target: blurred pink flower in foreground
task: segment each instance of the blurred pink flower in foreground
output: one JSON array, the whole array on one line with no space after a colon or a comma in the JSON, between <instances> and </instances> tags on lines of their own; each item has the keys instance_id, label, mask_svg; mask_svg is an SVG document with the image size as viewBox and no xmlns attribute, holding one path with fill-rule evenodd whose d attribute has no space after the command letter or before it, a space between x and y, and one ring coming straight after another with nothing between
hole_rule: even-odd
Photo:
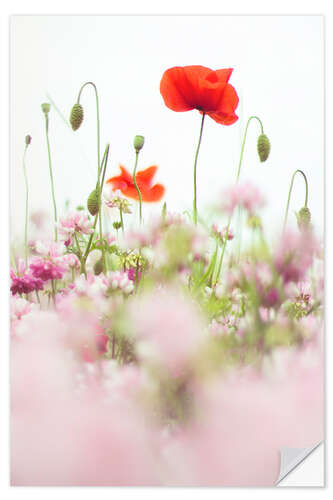
<instances>
[{"instance_id":1,"label":"blurred pink flower in foreground","mask_svg":"<svg viewBox=\"0 0 333 500\"><path fill-rule=\"evenodd\" d=\"M153 449L153 434L145 424L141 415L136 406L123 394L118 396L116 405L106 399L107 394L89 383L82 393L75 393L75 378L81 374L77 366L65 352L55 337L54 324L49 324L48 331L43 332L43 338L33 338L12 347L11 360L11 484L17 486L64 486L153 485L157 483L156 464Z\"/></svg>"},{"instance_id":2,"label":"blurred pink flower in foreground","mask_svg":"<svg viewBox=\"0 0 333 500\"><path fill-rule=\"evenodd\" d=\"M139 356L154 363L159 363L168 369L173 376L182 374L192 357L196 354L203 339L203 321L197 308L189 299L183 296L178 291L170 290L161 290L158 294L148 295L142 298L135 298L130 304L130 318L133 324L138 340L138 346Z\"/></svg>"},{"instance_id":3,"label":"blurred pink flower in foreground","mask_svg":"<svg viewBox=\"0 0 333 500\"><path fill-rule=\"evenodd\" d=\"M213 383L198 389L196 402L198 410L198 418L188 428L181 429L165 441L163 453L165 463L165 468L168 472L167 484L185 486L273 486L279 476L280 452L281 447L304 447L316 445L323 437L323 378L321 356L319 352L289 352L281 352L281 359L274 361L270 369L270 378L266 379L251 369L228 375L224 374Z\"/></svg>"},{"instance_id":4,"label":"blurred pink flower in foreground","mask_svg":"<svg viewBox=\"0 0 333 500\"><path fill-rule=\"evenodd\" d=\"M257 210L261 208L265 205L265 201L261 193L257 187L248 182L247 182L234 185L225 190L222 196L222 202L220 206L222 210L226 212L230 215L232 215L236 207L238 206L246 210L250 215L254 214Z\"/></svg>"}]
</instances>

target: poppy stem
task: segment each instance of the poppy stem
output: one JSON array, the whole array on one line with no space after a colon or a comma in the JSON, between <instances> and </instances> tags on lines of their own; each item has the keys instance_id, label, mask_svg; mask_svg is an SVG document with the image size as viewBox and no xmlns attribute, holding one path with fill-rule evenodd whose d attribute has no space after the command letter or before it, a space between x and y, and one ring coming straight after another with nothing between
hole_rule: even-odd
<instances>
[{"instance_id":1,"label":"poppy stem","mask_svg":"<svg viewBox=\"0 0 333 500\"><path fill-rule=\"evenodd\" d=\"M288 196L284 219L283 230L285 230L288 215L291 196L292 191L295 177L297 173L299 173L303 176L305 184L305 197L304 206L307 207L308 199L308 183L307 178L305 174L302 170L297 169L293 174L291 180Z\"/></svg>"},{"instance_id":2,"label":"poppy stem","mask_svg":"<svg viewBox=\"0 0 333 500\"><path fill-rule=\"evenodd\" d=\"M27 269L28 253L28 244L27 240L28 222L28 210L29 192L28 181L25 161L28 144L26 144L25 147L23 157L23 168L24 176L26 191L25 213L25 230L24 234L25 254L25 265Z\"/></svg>"},{"instance_id":3,"label":"poppy stem","mask_svg":"<svg viewBox=\"0 0 333 500\"><path fill-rule=\"evenodd\" d=\"M240 175L241 169L244 153L246 139L249 125L252 120L255 119L259 122L261 129L261 134L264 134L262 122L259 117L255 116L251 116L248 120L246 125L242 143L240 157L237 171L236 180L236 184L238 183ZM224 242L219 263L215 283L218 280L220 275L227 241L228 241L228 237L232 216L230 215L228 220ZM240 244L239 246L239 253L240 251Z\"/></svg>"},{"instance_id":4,"label":"poppy stem","mask_svg":"<svg viewBox=\"0 0 333 500\"><path fill-rule=\"evenodd\" d=\"M100 241L102 253L102 257L104 273L106 272L106 261L104 244L103 240L102 223L102 193L105 176L106 169L108 158L110 145L108 144L107 144L103 157L102 165L104 161L102 178L99 185L98 192L99 220L99 225Z\"/></svg>"},{"instance_id":5,"label":"poppy stem","mask_svg":"<svg viewBox=\"0 0 333 500\"><path fill-rule=\"evenodd\" d=\"M85 264L90 251L90 250L95 232L96 227L98 218L99 218L101 210L101 193L103 188L107 164L110 145L107 144L103 157L102 161L102 165L103 171L101 183L101 187L99 190L99 181L97 184L99 195L99 211L96 215L94 220L93 231L90 236L85 252L82 259L81 266L81 274L82 272L86 275ZM102 245L103 266L105 264L105 260L104 249ZM100 227L100 239L101 237L101 225Z\"/></svg>"},{"instance_id":6,"label":"poppy stem","mask_svg":"<svg viewBox=\"0 0 333 500\"><path fill-rule=\"evenodd\" d=\"M201 144L203 129L205 116L205 112L203 112L200 130L199 139L195 155L194 168L194 191L193 210L193 214L194 224L197 225L197 164L198 156Z\"/></svg>"},{"instance_id":7,"label":"poppy stem","mask_svg":"<svg viewBox=\"0 0 333 500\"><path fill-rule=\"evenodd\" d=\"M49 171L51 184L51 191L53 203L54 213L54 217L55 225L54 229L55 233L55 240L57 243L57 210L55 196L54 182L53 175L52 166L51 155L49 137L48 130L49 126L49 122L48 113L44 113L45 119L45 125L46 137L48 156Z\"/></svg>"},{"instance_id":8,"label":"poppy stem","mask_svg":"<svg viewBox=\"0 0 333 500\"><path fill-rule=\"evenodd\" d=\"M100 157L100 121L99 104L99 100L98 93L96 85L92 82L88 81L88 82L84 83L81 88L78 95L77 103L80 104L80 100L81 94L85 86L90 85L94 88L96 101L97 126L97 151L98 173L98 181L100 177L101 168Z\"/></svg>"},{"instance_id":9,"label":"poppy stem","mask_svg":"<svg viewBox=\"0 0 333 500\"><path fill-rule=\"evenodd\" d=\"M245 144L249 125L252 120L255 119L259 122L261 129L261 134L264 134L263 125L259 117L255 116L251 116L248 120L246 126L242 143L241 148L240 160L239 161L236 179L236 183L238 182L240 174L244 153Z\"/></svg>"},{"instance_id":10,"label":"poppy stem","mask_svg":"<svg viewBox=\"0 0 333 500\"><path fill-rule=\"evenodd\" d=\"M136 172L138 160L139 152L140 151L136 150L135 164L133 172L133 182L135 186L136 190L138 194L139 200L139 213L140 225L142 222L142 200L141 193L136 181Z\"/></svg>"}]
</instances>

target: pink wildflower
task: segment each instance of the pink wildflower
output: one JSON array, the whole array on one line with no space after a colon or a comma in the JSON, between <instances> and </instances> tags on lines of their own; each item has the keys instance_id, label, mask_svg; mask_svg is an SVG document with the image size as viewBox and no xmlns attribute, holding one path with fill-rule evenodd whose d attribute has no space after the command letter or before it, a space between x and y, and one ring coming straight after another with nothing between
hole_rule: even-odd
<instances>
[{"instance_id":1,"label":"pink wildflower","mask_svg":"<svg viewBox=\"0 0 333 500\"><path fill-rule=\"evenodd\" d=\"M127 295L131 293L134 289L133 281L130 278L128 273L120 271L111 271L106 274L106 278L108 282L109 286L111 290L117 290L121 291Z\"/></svg>"},{"instance_id":2,"label":"pink wildflower","mask_svg":"<svg viewBox=\"0 0 333 500\"><path fill-rule=\"evenodd\" d=\"M224 192L223 197L222 205L221 206L222 210L232 215L236 207L239 206L247 211L251 215L264 206L265 202L263 197L259 189L248 182L241 184L237 184L231 187Z\"/></svg>"},{"instance_id":3,"label":"pink wildflower","mask_svg":"<svg viewBox=\"0 0 333 500\"><path fill-rule=\"evenodd\" d=\"M312 265L314 256L319 253L319 246L312 232L307 231L300 233L289 232L282 235L280 242L275 253L275 267L282 277L284 282L287 283L292 281L297 282L303 280L308 270Z\"/></svg>"},{"instance_id":4,"label":"pink wildflower","mask_svg":"<svg viewBox=\"0 0 333 500\"><path fill-rule=\"evenodd\" d=\"M234 234L231 228L227 229L227 227L225 227L222 229L218 228L216 224L212 224L212 232L213 236L219 239L221 243L223 243L226 237L228 239L226 240L231 240L234 238Z\"/></svg>"},{"instance_id":5,"label":"pink wildflower","mask_svg":"<svg viewBox=\"0 0 333 500\"><path fill-rule=\"evenodd\" d=\"M93 225L85 213L81 211L67 213L65 217L60 217L58 224L59 233L64 237L67 247L72 241L75 233L87 234L91 234L93 231Z\"/></svg>"},{"instance_id":6,"label":"pink wildflower","mask_svg":"<svg viewBox=\"0 0 333 500\"><path fill-rule=\"evenodd\" d=\"M39 277L32 274L30 268L27 272L23 259L18 259L18 269L17 273L12 269L10 270L11 284L10 289L13 295L18 294L20 295L29 293L36 290L43 290L43 280Z\"/></svg>"}]
</instances>

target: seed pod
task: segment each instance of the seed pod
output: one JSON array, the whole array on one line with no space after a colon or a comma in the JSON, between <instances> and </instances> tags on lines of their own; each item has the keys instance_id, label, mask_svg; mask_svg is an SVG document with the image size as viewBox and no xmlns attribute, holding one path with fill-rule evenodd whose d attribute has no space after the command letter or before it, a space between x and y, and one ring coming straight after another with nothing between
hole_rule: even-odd
<instances>
[{"instance_id":1,"label":"seed pod","mask_svg":"<svg viewBox=\"0 0 333 500\"><path fill-rule=\"evenodd\" d=\"M94 189L90 194L87 201L87 206L89 213L93 216L94 216L98 213L99 209L99 196L98 189Z\"/></svg>"},{"instance_id":2,"label":"seed pod","mask_svg":"<svg viewBox=\"0 0 333 500\"><path fill-rule=\"evenodd\" d=\"M265 134L261 134L258 138L257 147L259 157L261 162L262 162L266 161L270 153L270 142L268 138Z\"/></svg>"},{"instance_id":3,"label":"seed pod","mask_svg":"<svg viewBox=\"0 0 333 500\"><path fill-rule=\"evenodd\" d=\"M42 103L41 106L43 113L47 115L49 113L50 109L50 104L48 103Z\"/></svg>"},{"instance_id":4,"label":"seed pod","mask_svg":"<svg viewBox=\"0 0 333 500\"><path fill-rule=\"evenodd\" d=\"M101 259L100 258L95 264L93 268L95 276L101 274L104 270L103 260Z\"/></svg>"},{"instance_id":5,"label":"seed pod","mask_svg":"<svg viewBox=\"0 0 333 500\"><path fill-rule=\"evenodd\" d=\"M300 230L308 229L310 227L311 217L311 213L307 206L306 208L305 206L300 209L298 213L296 213L297 220L298 226Z\"/></svg>"},{"instance_id":6,"label":"seed pod","mask_svg":"<svg viewBox=\"0 0 333 500\"><path fill-rule=\"evenodd\" d=\"M137 153L138 152L142 149L142 148L144 144L144 137L140 135L136 135L134 139L134 147Z\"/></svg>"},{"instance_id":7,"label":"seed pod","mask_svg":"<svg viewBox=\"0 0 333 500\"><path fill-rule=\"evenodd\" d=\"M84 115L83 107L78 103L76 103L72 108L70 116L70 123L72 127L72 128L75 132L81 125L83 121Z\"/></svg>"}]
</instances>

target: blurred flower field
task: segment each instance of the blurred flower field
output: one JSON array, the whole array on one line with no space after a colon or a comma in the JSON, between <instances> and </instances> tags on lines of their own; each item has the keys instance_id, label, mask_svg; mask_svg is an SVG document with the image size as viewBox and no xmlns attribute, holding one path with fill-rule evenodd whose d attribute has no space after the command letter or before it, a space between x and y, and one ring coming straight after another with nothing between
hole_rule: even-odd
<instances>
[{"instance_id":1,"label":"blurred flower field","mask_svg":"<svg viewBox=\"0 0 333 500\"><path fill-rule=\"evenodd\" d=\"M312 446L323 439L323 325L324 283L323 246L311 222L306 172L297 169L286 182L286 209L273 241L267 241L260 215L268 201L253 182L242 181L244 151L248 126L259 126L257 149L260 168L269 168L271 145L260 118L252 115L247 122L233 186L221 186L221 197L212 201L213 211L200 206L196 177L197 169L210 167L200 164L200 149L206 117L215 121L217 126L230 126L237 121L238 94L229 82L233 69L212 70L201 66L168 68L161 79L160 92L166 106L177 113L191 111L201 122L198 142L194 157L193 177L183 189L193 189L193 210L178 212L169 207L161 168L140 164L140 152L148 143L140 134L133 139L133 167L120 165L120 173L109 162L110 145L100 146L99 94L94 83L88 81L81 88L68 120L78 135L88 118L80 102L82 92L93 90L96 99L97 133L96 172L96 183L82 205L58 214L56 198L56 166L52 162L52 105L42 103L42 117L45 122L45 138L25 138L22 169L26 185L26 214L23 239L11 247L11 481L13 485L174 486L273 486L279 477L280 449ZM29 150L37 140L45 140L50 178L52 219L29 211ZM289 229L289 205L296 173L304 179L305 200L296 215L298 231ZM145 206L163 200L163 209L146 218Z\"/></svg>"}]
</instances>

